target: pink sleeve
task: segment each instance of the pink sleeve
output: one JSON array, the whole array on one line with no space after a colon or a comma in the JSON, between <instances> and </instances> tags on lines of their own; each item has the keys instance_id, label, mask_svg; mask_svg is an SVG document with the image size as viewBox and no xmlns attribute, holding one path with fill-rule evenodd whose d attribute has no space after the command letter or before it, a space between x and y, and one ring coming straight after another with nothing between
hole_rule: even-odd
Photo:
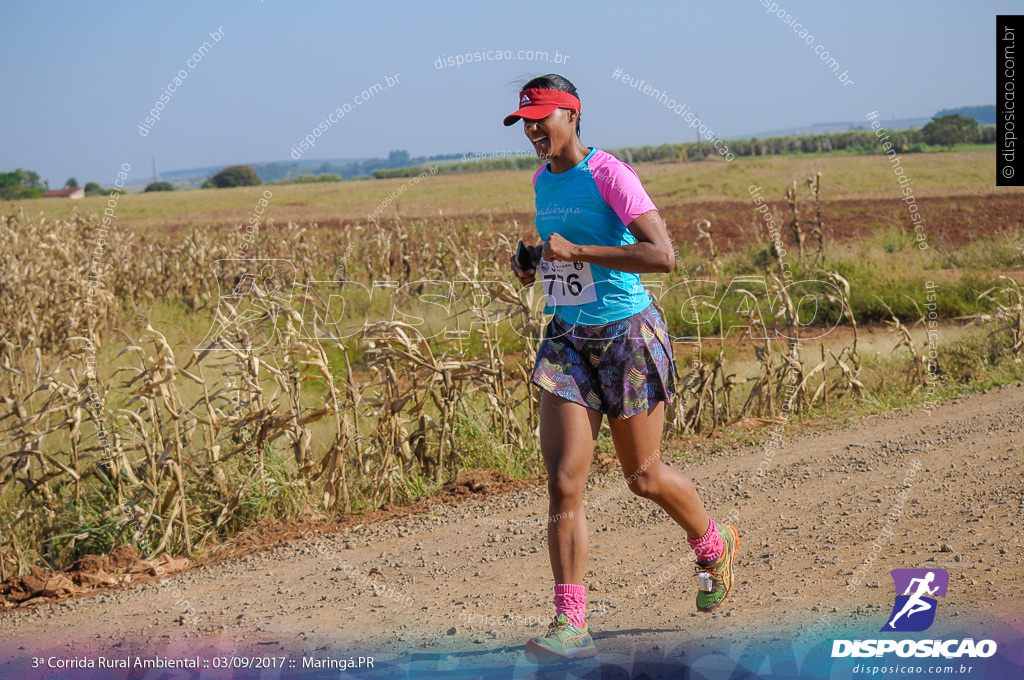
<instances>
[{"instance_id":1,"label":"pink sleeve","mask_svg":"<svg viewBox=\"0 0 1024 680\"><path fill-rule=\"evenodd\" d=\"M601 197L610 205L624 225L627 226L639 216L657 208L643 187L639 177L630 166L611 157L609 161L594 170L593 175Z\"/></svg>"},{"instance_id":2,"label":"pink sleeve","mask_svg":"<svg viewBox=\"0 0 1024 680\"><path fill-rule=\"evenodd\" d=\"M543 164L535 173L533 177L533 186L536 187L536 183L539 176L544 170L546 168L546 164Z\"/></svg>"}]
</instances>

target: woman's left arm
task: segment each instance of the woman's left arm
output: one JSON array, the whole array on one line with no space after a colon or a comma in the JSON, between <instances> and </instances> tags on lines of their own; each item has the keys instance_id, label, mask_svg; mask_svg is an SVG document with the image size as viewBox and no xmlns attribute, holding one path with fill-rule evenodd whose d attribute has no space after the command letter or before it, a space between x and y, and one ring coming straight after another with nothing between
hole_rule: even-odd
<instances>
[{"instance_id":1,"label":"woman's left arm","mask_svg":"<svg viewBox=\"0 0 1024 680\"><path fill-rule=\"evenodd\" d=\"M573 244L557 233L551 234L543 248L543 258L548 261L581 261L620 271L632 273L666 273L671 271L675 264L675 253L664 222L657 210L651 210L638 216L627 227L636 239L637 243L617 246L606 246Z\"/></svg>"}]
</instances>

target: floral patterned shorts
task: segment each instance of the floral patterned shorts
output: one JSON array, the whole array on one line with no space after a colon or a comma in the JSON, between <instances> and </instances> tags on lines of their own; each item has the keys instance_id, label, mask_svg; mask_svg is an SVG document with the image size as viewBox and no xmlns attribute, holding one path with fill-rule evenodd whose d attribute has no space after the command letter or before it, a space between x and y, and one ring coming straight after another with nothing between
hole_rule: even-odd
<instances>
[{"instance_id":1,"label":"floral patterned shorts","mask_svg":"<svg viewBox=\"0 0 1024 680\"><path fill-rule=\"evenodd\" d=\"M666 401L669 394L675 393L676 374L672 354L672 345L665 323L653 303L642 311L619 321L597 325L571 325L555 314L545 329L544 338L539 349L531 381L543 389L569 400L599 411L611 418L624 419L645 411L659 401Z\"/></svg>"}]
</instances>

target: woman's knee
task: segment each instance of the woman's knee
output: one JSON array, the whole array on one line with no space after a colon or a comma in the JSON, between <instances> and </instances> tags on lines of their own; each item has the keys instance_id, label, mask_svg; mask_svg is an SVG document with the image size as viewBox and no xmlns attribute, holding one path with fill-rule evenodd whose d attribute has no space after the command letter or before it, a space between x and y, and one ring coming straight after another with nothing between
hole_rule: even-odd
<instances>
[{"instance_id":1,"label":"woman's knee","mask_svg":"<svg viewBox=\"0 0 1024 680\"><path fill-rule=\"evenodd\" d=\"M556 471L548 475L548 490L550 499L556 503L576 503L581 502L586 480L585 476L574 475L565 471Z\"/></svg>"},{"instance_id":2,"label":"woman's knee","mask_svg":"<svg viewBox=\"0 0 1024 680\"><path fill-rule=\"evenodd\" d=\"M657 469L650 469L646 471L638 471L628 478L627 485L634 494L641 497L649 499L655 499L660 496L662 484Z\"/></svg>"}]
</instances>

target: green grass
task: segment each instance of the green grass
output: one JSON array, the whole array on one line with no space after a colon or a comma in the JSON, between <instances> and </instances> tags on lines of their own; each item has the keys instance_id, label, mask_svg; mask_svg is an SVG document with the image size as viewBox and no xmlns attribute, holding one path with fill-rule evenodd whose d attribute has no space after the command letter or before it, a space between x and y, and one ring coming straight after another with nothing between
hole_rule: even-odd
<instances>
[{"instance_id":1,"label":"green grass","mask_svg":"<svg viewBox=\"0 0 1024 680\"><path fill-rule=\"evenodd\" d=\"M851 289L850 305L857 323L883 322L891 319L882 302L888 305L903 322L916 322L919 316L911 299L925 312L928 281L934 283L936 311L941 320L992 311L992 302L978 299L978 294L990 287L996 276L1007 271L1021 272L1022 264L1020 246L1024 241L1024 228L987 238L979 238L962 247L919 249L910 231L895 227L879 228L865 239L827 247L824 269L837 272L849 281ZM694 282L689 289L697 302L718 305L717 312L705 305L699 307L702 336L714 338L725 328L744 327L749 323L740 311L749 303L738 293L724 294L736 277L767 276L766 266L779 273L766 245L751 245L722 255L718 286ZM661 300L672 332L691 337L697 335L686 291L678 285L681 280L677 270L666 277ZM801 266L791 252L786 259L793 273L792 281L822 281L824 276L815 271L811 257ZM838 305L824 304L817 308L813 327L830 327L841 318ZM704 260L685 243L679 254L693 281L704 277L694 273ZM767 314L768 297L762 284L753 284L746 288L760 297L762 313ZM811 306L801 310L801 323L811 320Z\"/></svg>"}]
</instances>

